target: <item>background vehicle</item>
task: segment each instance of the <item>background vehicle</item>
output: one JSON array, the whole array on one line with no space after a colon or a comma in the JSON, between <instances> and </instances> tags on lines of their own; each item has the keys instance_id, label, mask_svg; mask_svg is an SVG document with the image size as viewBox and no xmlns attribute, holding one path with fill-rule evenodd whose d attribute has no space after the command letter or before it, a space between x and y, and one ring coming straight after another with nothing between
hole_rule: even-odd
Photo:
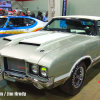
<instances>
[{"instance_id":1,"label":"background vehicle","mask_svg":"<svg viewBox=\"0 0 100 100\"><path fill-rule=\"evenodd\" d=\"M7 16L9 17L5 16L1 16L0 19L0 37L9 36L10 35L24 33L30 32L34 32L40 30L44 27L46 23L34 18L25 16Z\"/></svg>"}]
</instances>

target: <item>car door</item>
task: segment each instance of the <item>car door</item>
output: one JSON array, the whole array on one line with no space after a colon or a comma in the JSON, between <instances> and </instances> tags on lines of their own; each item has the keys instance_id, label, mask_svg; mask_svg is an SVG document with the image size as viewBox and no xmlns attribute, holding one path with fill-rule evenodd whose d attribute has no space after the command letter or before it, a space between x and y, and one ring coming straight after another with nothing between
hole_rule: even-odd
<instances>
[{"instance_id":1,"label":"car door","mask_svg":"<svg viewBox=\"0 0 100 100\"><path fill-rule=\"evenodd\" d=\"M17 19L17 34L24 33L30 32L28 31L29 29L26 23L25 22L25 17L21 17Z\"/></svg>"},{"instance_id":2,"label":"car door","mask_svg":"<svg viewBox=\"0 0 100 100\"><path fill-rule=\"evenodd\" d=\"M95 22L95 36L93 36L94 38L93 37L93 42L90 44L93 45L92 49L90 50L94 51L93 54L93 61L97 60L100 55L100 21L96 21L98 22Z\"/></svg>"},{"instance_id":3,"label":"car door","mask_svg":"<svg viewBox=\"0 0 100 100\"><path fill-rule=\"evenodd\" d=\"M4 37L5 36L4 32L5 34L4 28L0 28L0 37Z\"/></svg>"},{"instance_id":4,"label":"car door","mask_svg":"<svg viewBox=\"0 0 100 100\"><path fill-rule=\"evenodd\" d=\"M88 37L87 42L85 40L86 45L86 49L85 49L88 55L90 55L93 60L95 60L99 55L100 47L99 43L100 45L100 39L96 34L96 29L97 31L96 26L97 25L95 20L82 20L81 22L82 24L82 28L83 26L86 34L86 37ZM85 46L85 45L84 44L84 46Z\"/></svg>"},{"instance_id":5,"label":"car door","mask_svg":"<svg viewBox=\"0 0 100 100\"><path fill-rule=\"evenodd\" d=\"M16 18L9 18L5 27L4 26L5 34L6 35L10 35L17 34L17 25L14 23L15 19Z\"/></svg>"},{"instance_id":6,"label":"car door","mask_svg":"<svg viewBox=\"0 0 100 100\"><path fill-rule=\"evenodd\" d=\"M17 27L21 30L24 30L24 34L26 32L31 32L37 30L38 27L36 27L37 25L37 21L31 18L25 17L24 17L21 22L23 24L20 24L20 27Z\"/></svg>"},{"instance_id":7,"label":"car door","mask_svg":"<svg viewBox=\"0 0 100 100\"><path fill-rule=\"evenodd\" d=\"M5 33L5 26L7 22L8 18L2 18L1 16L0 21L0 37L2 37L6 36Z\"/></svg>"},{"instance_id":8,"label":"car door","mask_svg":"<svg viewBox=\"0 0 100 100\"><path fill-rule=\"evenodd\" d=\"M12 35L16 34L25 33L25 29L21 28L23 23L23 21L22 23L23 18L18 18L20 17L16 18L15 17L13 18L9 18L9 20L5 28L5 34Z\"/></svg>"},{"instance_id":9,"label":"car door","mask_svg":"<svg viewBox=\"0 0 100 100\"><path fill-rule=\"evenodd\" d=\"M99 46L99 56L100 54L100 20L98 20L97 23L97 28L96 26L97 34L98 38L99 36L99 44L98 42Z\"/></svg>"}]
</instances>

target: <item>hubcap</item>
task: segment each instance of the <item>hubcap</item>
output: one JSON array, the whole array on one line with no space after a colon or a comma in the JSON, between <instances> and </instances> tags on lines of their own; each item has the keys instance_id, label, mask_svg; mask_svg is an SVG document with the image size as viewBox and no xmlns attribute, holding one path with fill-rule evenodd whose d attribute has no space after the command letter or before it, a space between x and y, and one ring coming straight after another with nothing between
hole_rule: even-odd
<instances>
[{"instance_id":1,"label":"hubcap","mask_svg":"<svg viewBox=\"0 0 100 100\"><path fill-rule=\"evenodd\" d=\"M84 70L82 66L80 67L78 67L75 71L73 75L72 84L75 88L76 88L80 87L83 81L84 75Z\"/></svg>"}]
</instances>

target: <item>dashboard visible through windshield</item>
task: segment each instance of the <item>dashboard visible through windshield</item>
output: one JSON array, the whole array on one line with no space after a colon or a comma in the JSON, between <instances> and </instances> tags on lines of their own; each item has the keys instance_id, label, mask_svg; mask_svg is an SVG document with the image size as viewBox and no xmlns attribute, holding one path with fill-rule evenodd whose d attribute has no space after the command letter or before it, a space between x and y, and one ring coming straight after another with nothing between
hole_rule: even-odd
<instances>
[{"instance_id":1,"label":"dashboard visible through windshield","mask_svg":"<svg viewBox=\"0 0 100 100\"><path fill-rule=\"evenodd\" d=\"M52 31L57 31L66 32L80 34L93 35L94 34L95 22L91 20L77 19L63 19L59 18L58 20L57 18L52 20L43 28L43 30Z\"/></svg>"}]
</instances>

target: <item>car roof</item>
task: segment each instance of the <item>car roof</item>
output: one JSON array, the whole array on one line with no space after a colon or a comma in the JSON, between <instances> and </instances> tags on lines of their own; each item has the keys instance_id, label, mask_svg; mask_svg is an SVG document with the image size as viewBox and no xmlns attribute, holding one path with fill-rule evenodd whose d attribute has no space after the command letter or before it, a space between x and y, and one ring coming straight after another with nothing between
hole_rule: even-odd
<instances>
[{"instance_id":1,"label":"car roof","mask_svg":"<svg viewBox=\"0 0 100 100\"><path fill-rule=\"evenodd\" d=\"M78 19L76 18L81 19L85 19L96 20L100 20L100 17L98 16L93 16L81 15L72 15L68 16L57 16L52 18L74 18Z\"/></svg>"}]
</instances>

